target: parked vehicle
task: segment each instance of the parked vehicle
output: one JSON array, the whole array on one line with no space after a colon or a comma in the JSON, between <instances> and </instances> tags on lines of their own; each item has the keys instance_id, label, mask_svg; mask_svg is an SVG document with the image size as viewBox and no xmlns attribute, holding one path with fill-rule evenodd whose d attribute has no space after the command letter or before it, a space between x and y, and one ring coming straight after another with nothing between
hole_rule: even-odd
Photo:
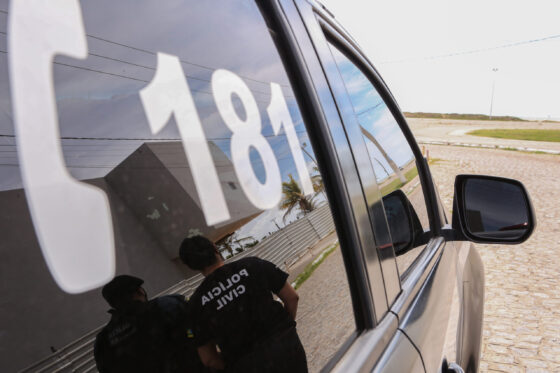
<instances>
[{"instance_id":1,"label":"parked vehicle","mask_svg":"<svg viewBox=\"0 0 560 373\"><path fill-rule=\"evenodd\" d=\"M148 294L171 293L191 294L202 279L178 261L178 245L187 235L202 234L213 240L229 261L252 254L269 260L289 272L293 281L307 262L326 260L301 287L298 331L308 357L310 371L357 372L478 372L483 317L484 269L474 243L518 244L529 238L537 222L526 190L517 180L464 174L457 177L451 221L441 202L430 169L387 85L355 42L320 3L305 0L167 1L0 0L0 206L2 307L0 340L3 371L95 372L91 350L94 334L108 320L100 288L118 274L131 274L145 279Z\"/></svg>"}]
</instances>

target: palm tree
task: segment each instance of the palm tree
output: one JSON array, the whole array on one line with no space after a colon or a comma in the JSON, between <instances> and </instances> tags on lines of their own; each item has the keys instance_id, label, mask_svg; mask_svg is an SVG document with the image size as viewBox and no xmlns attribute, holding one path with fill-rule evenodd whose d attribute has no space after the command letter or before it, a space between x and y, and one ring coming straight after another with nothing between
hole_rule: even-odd
<instances>
[{"instance_id":1,"label":"palm tree","mask_svg":"<svg viewBox=\"0 0 560 373\"><path fill-rule=\"evenodd\" d=\"M313 162L316 166L313 166L313 172L315 173L311 178L312 183L315 194L315 196L322 192L324 193L324 184L321 176L319 171L317 163L313 156L306 150L307 144L304 142L301 148L305 153ZM326 200L326 194L324 194L325 198Z\"/></svg>"},{"instance_id":2,"label":"palm tree","mask_svg":"<svg viewBox=\"0 0 560 373\"><path fill-rule=\"evenodd\" d=\"M324 191L324 185L323 180L319 172L319 170L317 166L313 166L313 170L315 173L311 178L312 183L315 194L316 195Z\"/></svg>"},{"instance_id":3,"label":"palm tree","mask_svg":"<svg viewBox=\"0 0 560 373\"><path fill-rule=\"evenodd\" d=\"M226 253L225 259L229 258L239 253L244 251L246 247L251 247L255 245L249 246L249 244L245 245L242 243L245 241L256 241L252 236L240 238L238 238L238 232L234 232L217 242L217 246L220 253Z\"/></svg>"},{"instance_id":4,"label":"palm tree","mask_svg":"<svg viewBox=\"0 0 560 373\"><path fill-rule=\"evenodd\" d=\"M314 210L316 207L314 200L315 195L311 197L304 195L300 188L299 184L296 182L291 174L289 174L290 181L282 183L283 200L280 203L280 209L287 211L283 214L283 219L285 222L286 217L291 213L294 208L298 207L300 210L300 214L306 215L308 213Z\"/></svg>"}]
</instances>

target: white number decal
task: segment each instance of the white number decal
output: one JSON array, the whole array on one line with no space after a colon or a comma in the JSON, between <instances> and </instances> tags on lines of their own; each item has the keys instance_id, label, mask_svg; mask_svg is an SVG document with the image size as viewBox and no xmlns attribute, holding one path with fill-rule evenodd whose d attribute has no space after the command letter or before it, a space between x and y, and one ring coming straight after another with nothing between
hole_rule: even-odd
<instances>
[{"instance_id":1,"label":"white number decal","mask_svg":"<svg viewBox=\"0 0 560 373\"><path fill-rule=\"evenodd\" d=\"M256 102L250 90L241 78L232 72L225 70L216 70L212 76L212 88L218 110L227 125L233 133L231 139L231 156L238 179L248 199L257 207L261 209L267 209L275 207L281 198L281 181L280 172L276 158L270 145L261 132L261 119ZM262 185L254 171L250 159L250 147L257 150L263 162L266 173L266 182ZM246 119L239 118L235 110L232 99L233 94L237 94L244 106Z\"/></svg>"},{"instance_id":2,"label":"white number decal","mask_svg":"<svg viewBox=\"0 0 560 373\"><path fill-rule=\"evenodd\" d=\"M87 58L87 45L80 6L78 0L16 0L11 2L9 21L9 63L16 138L22 179L32 219L41 248L49 269L58 285L66 292L79 293L101 286L114 276L115 268L114 240L110 208L107 197L103 191L91 185L74 180L66 169L59 138L58 118L52 74L52 61L57 53L81 59Z\"/></svg>"},{"instance_id":3,"label":"white number decal","mask_svg":"<svg viewBox=\"0 0 560 373\"><path fill-rule=\"evenodd\" d=\"M103 191L91 185L74 180L66 169L59 138L58 117L51 69L54 56L60 54L82 59L87 57L87 45L79 0L13 0L11 4L9 23L9 59L15 131L23 183L34 226L47 264L58 285L68 293L79 293L101 286L112 278L115 272L114 236L109 202ZM207 225L213 225L228 220L230 216L222 189L192 96L178 57L158 52L158 66L153 80L139 93L153 134L160 132L174 114ZM281 199L281 177L278 163L272 148L261 132L262 124L257 104L250 90L240 77L226 69L213 72L211 84L218 111L231 131L231 156L237 177L247 197L254 206L263 210L275 207ZM271 82L271 102L267 109L275 135L284 128L305 195L314 191L288 108L279 85ZM251 148L257 151L264 165L265 181L261 183L252 166L250 155ZM245 112L245 120L236 113L232 99L234 94L240 98Z\"/></svg>"},{"instance_id":4,"label":"white number decal","mask_svg":"<svg viewBox=\"0 0 560 373\"><path fill-rule=\"evenodd\" d=\"M278 135L282 127L284 128L302 185L304 194L308 195L314 192L313 187L303 155L290 113L280 86L276 83L271 83L271 101L267 109L267 110L275 135Z\"/></svg>"},{"instance_id":5,"label":"white number decal","mask_svg":"<svg viewBox=\"0 0 560 373\"><path fill-rule=\"evenodd\" d=\"M155 76L149 84L139 92L153 134L158 134L174 114L182 140L184 150L186 154L203 211L208 225L213 225L228 220L230 216L224 196L199 117L187 82L179 60L176 56L158 53L158 63Z\"/></svg>"}]
</instances>

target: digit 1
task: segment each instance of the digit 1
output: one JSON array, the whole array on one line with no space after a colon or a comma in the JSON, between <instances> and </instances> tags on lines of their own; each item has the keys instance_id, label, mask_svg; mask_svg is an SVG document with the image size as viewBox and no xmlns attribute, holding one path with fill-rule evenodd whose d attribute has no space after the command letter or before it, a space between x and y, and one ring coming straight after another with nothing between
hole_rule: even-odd
<instances>
[{"instance_id":1,"label":"digit 1","mask_svg":"<svg viewBox=\"0 0 560 373\"><path fill-rule=\"evenodd\" d=\"M178 57L163 53L157 53L157 69L153 80L139 92L152 133L156 134L164 128L173 114L178 126L184 149L191 171L202 209L208 226L214 225L229 219L230 215L207 142L189 87Z\"/></svg>"},{"instance_id":2,"label":"digit 1","mask_svg":"<svg viewBox=\"0 0 560 373\"><path fill-rule=\"evenodd\" d=\"M52 68L52 63L56 55L64 55L85 60L88 51L85 30L79 0L58 0L48 1L18 0L10 3L8 33L9 61L14 119L18 154L24 189L36 234L47 265L58 286L66 292L74 294L94 289L110 281L115 273L115 242L109 200L103 190L73 178L66 168L61 144Z\"/></svg>"},{"instance_id":3,"label":"digit 1","mask_svg":"<svg viewBox=\"0 0 560 373\"><path fill-rule=\"evenodd\" d=\"M302 185L304 194L307 195L312 194L314 190L299 142L290 113L280 86L276 83L271 83L271 101L267 109L267 110L275 135L278 135L283 126L288 140L288 141Z\"/></svg>"}]
</instances>

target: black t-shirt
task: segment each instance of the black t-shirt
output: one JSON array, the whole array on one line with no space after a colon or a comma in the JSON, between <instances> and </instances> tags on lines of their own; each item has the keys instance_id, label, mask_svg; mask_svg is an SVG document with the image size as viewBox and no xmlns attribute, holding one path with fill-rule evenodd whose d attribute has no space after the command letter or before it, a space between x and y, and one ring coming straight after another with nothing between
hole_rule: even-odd
<instances>
[{"instance_id":1,"label":"black t-shirt","mask_svg":"<svg viewBox=\"0 0 560 373\"><path fill-rule=\"evenodd\" d=\"M286 282L288 275L270 262L254 257L250 257L226 264L212 272L202 283L190 299L191 314L196 345L201 346L213 341L219 346L226 364L230 364L251 351L254 346L277 332L293 326L295 322L284 308L280 302L274 300L272 293L278 294Z\"/></svg>"},{"instance_id":2,"label":"black t-shirt","mask_svg":"<svg viewBox=\"0 0 560 373\"><path fill-rule=\"evenodd\" d=\"M112 318L108 325L97 335L94 349L94 353L97 367L100 373L152 373L201 372L203 369L197 354L192 337L192 333L188 332L187 304L181 295L168 295L146 302L134 301L121 310L111 310Z\"/></svg>"}]
</instances>

